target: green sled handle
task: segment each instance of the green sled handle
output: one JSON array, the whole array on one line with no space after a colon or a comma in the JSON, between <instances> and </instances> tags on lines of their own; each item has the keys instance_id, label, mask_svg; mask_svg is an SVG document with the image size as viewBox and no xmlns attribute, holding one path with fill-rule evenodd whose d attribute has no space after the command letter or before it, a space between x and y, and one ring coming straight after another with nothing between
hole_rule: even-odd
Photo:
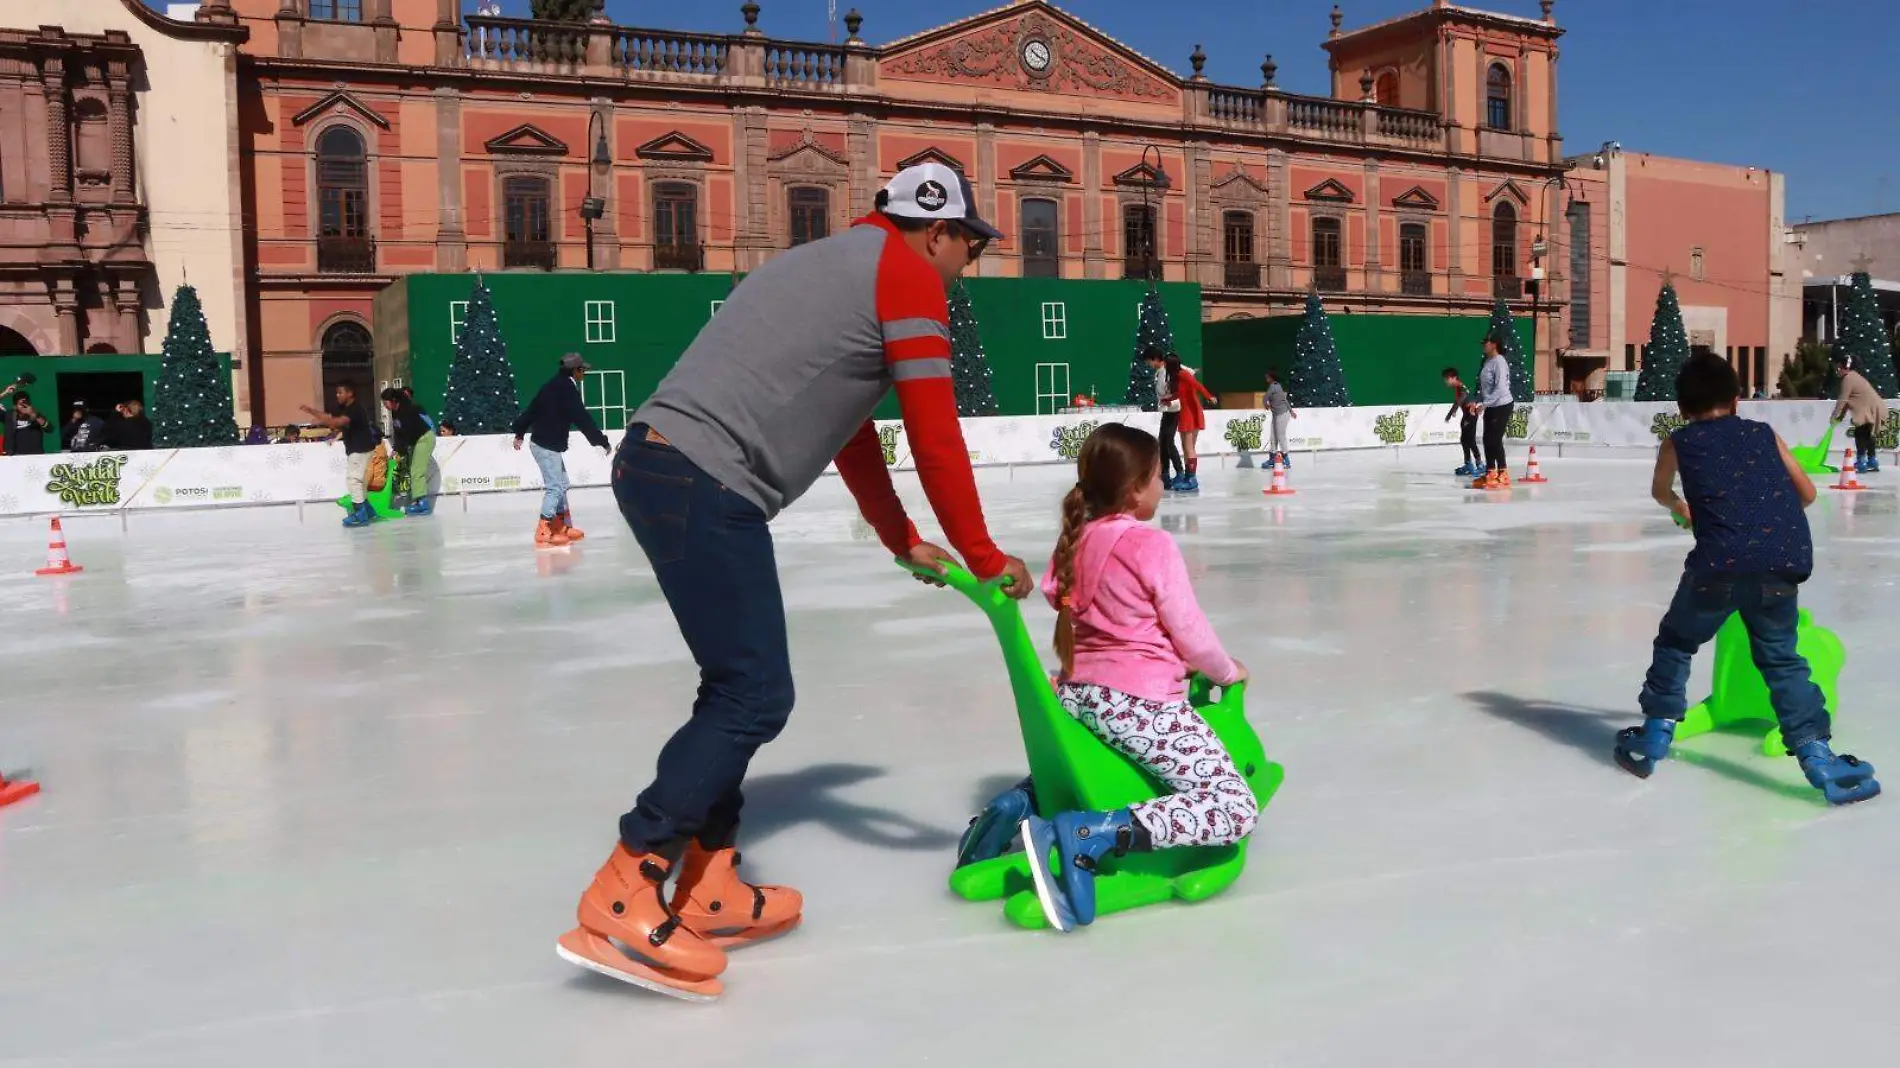
<instances>
[{"instance_id":1,"label":"green sled handle","mask_svg":"<svg viewBox=\"0 0 1900 1068\"><path fill-rule=\"evenodd\" d=\"M1674 737L1680 741L1710 732L1767 729L1760 748L1763 756L1780 757L1785 751L1766 682L1754 662L1746 627L1740 615L1735 613L1721 627L1716 635L1712 691L1708 698L1688 710ZM1842 641L1834 632L1815 623L1807 609L1798 612L1797 651L1808 662L1813 681L1821 689L1828 711L1838 719L1838 681L1847 659Z\"/></svg>"},{"instance_id":2,"label":"green sled handle","mask_svg":"<svg viewBox=\"0 0 1900 1068\"><path fill-rule=\"evenodd\" d=\"M921 577L943 583L969 598L989 619L1002 648L1040 814L1046 818L1064 810L1111 811L1167 795L1170 791L1137 765L1100 741L1062 707L1017 605L1005 590L1006 580L980 580L963 567L945 560L941 573L899 559L899 565ZM1228 846L1176 848L1109 858L1103 862L1096 881L1099 916L1174 899L1199 902L1231 886L1244 869L1248 842ZM1245 684L1218 688L1197 675L1190 683L1189 699L1213 729L1253 791L1263 812L1285 778L1282 765L1267 760L1261 740L1244 715ZM1013 853L954 870L950 890L967 901L1004 900L1007 919L1023 928L1046 927L1024 854Z\"/></svg>"},{"instance_id":3,"label":"green sled handle","mask_svg":"<svg viewBox=\"0 0 1900 1068\"><path fill-rule=\"evenodd\" d=\"M1834 474L1839 470L1828 462L1836 429L1838 424L1830 421L1820 443L1814 446L1801 446L1789 445L1790 454L1806 474Z\"/></svg>"}]
</instances>

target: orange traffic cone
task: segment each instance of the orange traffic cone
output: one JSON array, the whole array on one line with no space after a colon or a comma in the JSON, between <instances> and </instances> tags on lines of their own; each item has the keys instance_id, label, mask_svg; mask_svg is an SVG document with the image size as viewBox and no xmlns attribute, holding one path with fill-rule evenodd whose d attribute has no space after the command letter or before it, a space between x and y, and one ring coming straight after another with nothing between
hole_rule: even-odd
<instances>
[{"instance_id":1,"label":"orange traffic cone","mask_svg":"<svg viewBox=\"0 0 1900 1068\"><path fill-rule=\"evenodd\" d=\"M1531 444L1528 451L1528 464L1526 473L1523 478L1522 482L1536 484L1549 482L1548 478L1541 474L1535 446Z\"/></svg>"},{"instance_id":2,"label":"orange traffic cone","mask_svg":"<svg viewBox=\"0 0 1900 1068\"><path fill-rule=\"evenodd\" d=\"M1286 473L1284 464L1280 457L1276 455L1273 465L1270 487L1262 492L1268 496L1280 496L1291 495L1296 492L1288 486Z\"/></svg>"},{"instance_id":3,"label":"orange traffic cone","mask_svg":"<svg viewBox=\"0 0 1900 1068\"><path fill-rule=\"evenodd\" d=\"M1830 488L1842 491L1861 491L1867 489L1858 480L1855 468L1855 453L1853 447L1848 447L1845 451L1839 479Z\"/></svg>"},{"instance_id":4,"label":"orange traffic cone","mask_svg":"<svg viewBox=\"0 0 1900 1068\"><path fill-rule=\"evenodd\" d=\"M54 516L51 520L46 568L36 570L36 574L42 576L54 576L80 573L84 568L72 563L69 557L59 516Z\"/></svg>"},{"instance_id":5,"label":"orange traffic cone","mask_svg":"<svg viewBox=\"0 0 1900 1068\"><path fill-rule=\"evenodd\" d=\"M4 774L0 774L0 808L39 793L40 787L38 783L24 780L7 780Z\"/></svg>"}]
</instances>

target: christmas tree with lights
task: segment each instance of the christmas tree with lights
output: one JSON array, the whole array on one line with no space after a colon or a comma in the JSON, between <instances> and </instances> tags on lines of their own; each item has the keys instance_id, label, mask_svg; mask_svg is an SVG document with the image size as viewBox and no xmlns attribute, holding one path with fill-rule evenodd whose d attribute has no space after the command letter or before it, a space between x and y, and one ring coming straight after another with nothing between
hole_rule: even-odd
<instances>
[{"instance_id":1,"label":"christmas tree with lights","mask_svg":"<svg viewBox=\"0 0 1900 1068\"><path fill-rule=\"evenodd\" d=\"M959 414L964 417L997 415L998 411L991 371L984 352L979 329L967 289L960 281L949 295L949 320L953 353L951 370Z\"/></svg>"},{"instance_id":2,"label":"christmas tree with lights","mask_svg":"<svg viewBox=\"0 0 1900 1068\"><path fill-rule=\"evenodd\" d=\"M1522 349L1512 316L1504 300L1499 299L1496 303L1484 340L1498 339L1501 354L1505 357L1510 370L1510 388L1514 403L1527 403L1533 400L1535 392L1527 360Z\"/></svg>"},{"instance_id":3,"label":"christmas tree with lights","mask_svg":"<svg viewBox=\"0 0 1900 1068\"><path fill-rule=\"evenodd\" d=\"M477 274L463 326L447 376L442 418L453 423L461 435L508 433L518 412L519 400L490 291Z\"/></svg>"},{"instance_id":4,"label":"christmas tree with lights","mask_svg":"<svg viewBox=\"0 0 1900 1068\"><path fill-rule=\"evenodd\" d=\"M1865 260L1851 276L1849 292L1841 314L1838 336L1839 355L1848 361L1852 368L1860 372L1881 396L1890 398L1900 396L1900 382L1896 378L1892 343L1884 326Z\"/></svg>"},{"instance_id":5,"label":"christmas tree with lights","mask_svg":"<svg viewBox=\"0 0 1900 1068\"><path fill-rule=\"evenodd\" d=\"M1150 351L1174 352L1172 336L1164 304L1156 287L1150 284L1140 307L1137 333L1124 403L1144 411L1155 411L1158 406L1155 374L1146 361Z\"/></svg>"},{"instance_id":6,"label":"christmas tree with lights","mask_svg":"<svg viewBox=\"0 0 1900 1068\"><path fill-rule=\"evenodd\" d=\"M1635 395L1636 401L1667 402L1677 400L1676 379L1691 352L1677 294L1669 276L1665 275L1656 308Z\"/></svg>"},{"instance_id":7,"label":"christmas tree with lights","mask_svg":"<svg viewBox=\"0 0 1900 1068\"><path fill-rule=\"evenodd\" d=\"M1351 403L1328 317L1316 292L1310 292L1307 298L1303 321L1296 337L1293 359L1287 377L1286 389L1301 407L1348 407Z\"/></svg>"},{"instance_id":8,"label":"christmas tree with lights","mask_svg":"<svg viewBox=\"0 0 1900 1068\"><path fill-rule=\"evenodd\" d=\"M237 445L239 436L234 414L228 373L213 350L202 306L194 288L186 283L175 291L169 323L162 350L162 361L153 395L152 422L153 446L160 448L175 448Z\"/></svg>"}]
</instances>

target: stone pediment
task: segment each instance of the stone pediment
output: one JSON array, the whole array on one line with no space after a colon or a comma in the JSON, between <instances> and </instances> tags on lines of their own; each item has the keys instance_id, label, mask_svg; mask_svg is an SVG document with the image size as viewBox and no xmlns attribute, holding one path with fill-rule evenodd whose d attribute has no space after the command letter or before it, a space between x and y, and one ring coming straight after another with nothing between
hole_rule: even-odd
<instances>
[{"instance_id":1,"label":"stone pediment","mask_svg":"<svg viewBox=\"0 0 1900 1068\"><path fill-rule=\"evenodd\" d=\"M807 168L848 167L848 160L836 152L813 140L805 139L786 146L768 155L768 161Z\"/></svg>"},{"instance_id":2,"label":"stone pediment","mask_svg":"<svg viewBox=\"0 0 1900 1068\"><path fill-rule=\"evenodd\" d=\"M714 161L714 153L711 148L680 132L674 131L640 145L635 151L637 158L667 161L708 163Z\"/></svg>"},{"instance_id":3,"label":"stone pediment","mask_svg":"<svg viewBox=\"0 0 1900 1068\"><path fill-rule=\"evenodd\" d=\"M1027 0L895 42L883 50L878 73L882 81L920 81L1125 100L1161 105L1180 103L1179 81L1171 72L1072 15L1039 0Z\"/></svg>"},{"instance_id":4,"label":"stone pediment","mask_svg":"<svg viewBox=\"0 0 1900 1068\"><path fill-rule=\"evenodd\" d=\"M532 124L523 124L486 142L483 149L490 154L505 155L531 155L564 156L568 154L568 145Z\"/></svg>"},{"instance_id":5,"label":"stone pediment","mask_svg":"<svg viewBox=\"0 0 1900 1068\"><path fill-rule=\"evenodd\" d=\"M1514 200L1520 205L1528 205L1529 197L1513 179L1506 179L1492 190L1484 199L1487 204L1493 203L1501 197L1508 197Z\"/></svg>"},{"instance_id":6,"label":"stone pediment","mask_svg":"<svg viewBox=\"0 0 1900 1068\"><path fill-rule=\"evenodd\" d=\"M1428 191L1418 186L1414 186L1393 198L1392 205L1397 208L1425 211L1437 211L1440 206L1439 200Z\"/></svg>"},{"instance_id":7,"label":"stone pediment","mask_svg":"<svg viewBox=\"0 0 1900 1068\"><path fill-rule=\"evenodd\" d=\"M1066 182L1073 182L1075 178L1072 171L1047 155L1040 155L1019 165L1009 171L1009 176L1015 180Z\"/></svg>"},{"instance_id":8,"label":"stone pediment","mask_svg":"<svg viewBox=\"0 0 1900 1068\"><path fill-rule=\"evenodd\" d=\"M966 171L962 162L933 146L900 161L897 165L898 170L924 163L936 163L944 165L961 173Z\"/></svg>"},{"instance_id":9,"label":"stone pediment","mask_svg":"<svg viewBox=\"0 0 1900 1068\"><path fill-rule=\"evenodd\" d=\"M1217 199L1244 202L1262 202L1267 199L1268 189L1265 183L1257 180L1242 170L1232 169L1215 183L1212 188L1213 194Z\"/></svg>"},{"instance_id":10,"label":"stone pediment","mask_svg":"<svg viewBox=\"0 0 1900 1068\"><path fill-rule=\"evenodd\" d=\"M1306 190L1303 195L1305 200L1313 201L1350 204L1356 199L1354 193L1342 183L1329 177L1317 185Z\"/></svg>"},{"instance_id":11,"label":"stone pediment","mask_svg":"<svg viewBox=\"0 0 1900 1068\"><path fill-rule=\"evenodd\" d=\"M383 130L391 129L391 123L383 116L347 92L339 90L329 94L322 99L301 111L292 118L292 126L303 126L315 119L334 110L343 110L354 114Z\"/></svg>"}]
</instances>

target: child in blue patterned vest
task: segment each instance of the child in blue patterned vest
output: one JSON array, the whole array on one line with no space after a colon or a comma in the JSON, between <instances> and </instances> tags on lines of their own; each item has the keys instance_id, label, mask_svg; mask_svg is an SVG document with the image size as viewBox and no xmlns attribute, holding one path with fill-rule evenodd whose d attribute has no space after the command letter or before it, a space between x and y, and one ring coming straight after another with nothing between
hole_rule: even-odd
<instances>
[{"instance_id":1,"label":"child in blue patterned vest","mask_svg":"<svg viewBox=\"0 0 1900 1068\"><path fill-rule=\"evenodd\" d=\"M1813 545L1803 509L1815 499L1815 488L1770 426L1736 416L1739 380L1727 360L1705 353L1687 360L1677 379L1678 404L1688 424L1670 435L1659 448L1651 495L1694 532L1695 544L1685 561L1684 575L1658 630L1651 664L1639 700L1646 722L1620 732L1614 756L1623 768L1646 779L1666 754L1687 707L1686 692L1693 656L1733 614L1739 613L1749 633L1754 661L1766 681L1784 742L1810 782L1836 805L1874 798L1880 791L1872 765L1830 751L1830 713L1797 647L1798 587L1813 571ZM1673 489L1679 472L1684 496Z\"/></svg>"}]
</instances>

